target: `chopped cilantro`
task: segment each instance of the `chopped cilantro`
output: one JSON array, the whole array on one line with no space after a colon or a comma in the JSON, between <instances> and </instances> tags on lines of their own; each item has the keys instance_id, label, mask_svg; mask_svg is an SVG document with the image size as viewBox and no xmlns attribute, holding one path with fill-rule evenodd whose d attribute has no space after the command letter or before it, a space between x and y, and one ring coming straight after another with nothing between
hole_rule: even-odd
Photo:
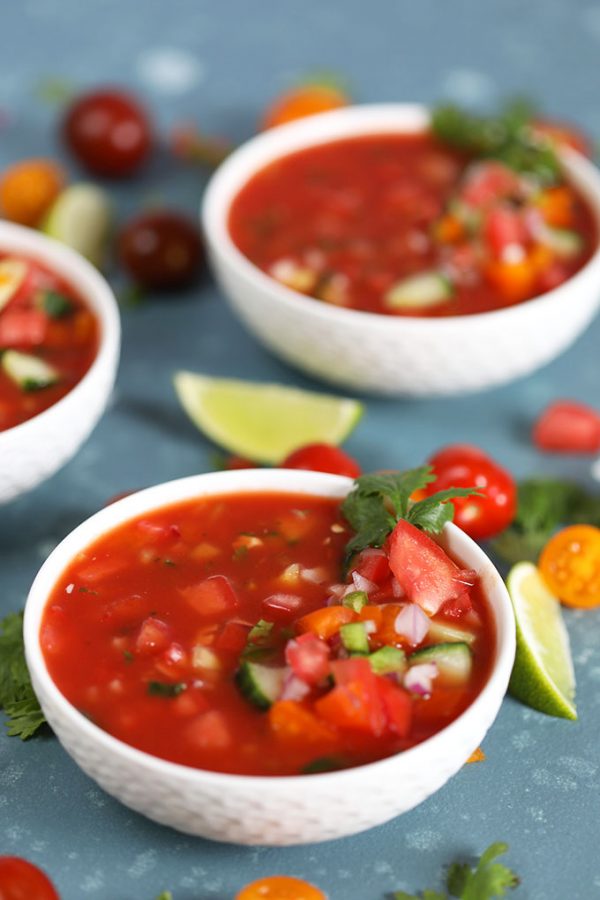
<instances>
[{"instance_id":1,"label":"chopped cilantro","mask_svg":"<svg viewBox=\"0 0 600 900\"><path fill-rule=\"evenodd\" d=\"M80 586L78 590L82 593L88 593L92 595L98 595L98 591L93 590L85 586Z\"/></svg>"},{"instance_id":2,"label":"chopped cilantro","mask_svg":"<svg viewBox=\"0 0 600 900\"><path fill-rule=\"evenodd\" d=\"M338 770L344 767L344 761L336 757L332 756L330 757L320 757L313 760L302 768L302 774L315 774L325 772Z\"/></svg>"},{"instance_id":3,"label":"chopped cilantro","mask_svg":"<svg viewBox=\"0 0 600 900\"><path fill-rule=\"evenodd\" d=\"M187 686L184 682L172 683L153 681L149 681L147 690L149 695L170 698L178 696L181 693L186 690Z\"/></svg>"},{"instance_id":4,"label":"chopped cilantro","mask_svg":"<svg viewBox=\"0 0 600 900\"><path fill-rule=\"evenodd\" d=\"M493 898L506 896L506 890L516 888L519 883L518 877L507 867L493 860L508 851L508 845L499 842L493 844L484 851L474 869L467 863L453 863L448 870L446 884L447 893L429 890L425 890L420 894L409 894L403 891L394 892L392 900L447 900L452 897L462 900L489 900Z\"/></svg>"},{"instance_id":5,"label":"chopped cilantro","mask_svg":"<svg viewBox=\"0 0 600 900\"><path fill-rule=\"evenodd\" d=\"M22 630L23 613L11 613L0 622L0 708L3 708L7 718L8 733L12 736L17 736L24 740L32 736L46 721L33 690L25 660Z\"/></svg>"},{"instance_id":6,"label":"chopped cilantro","mask_svg":"<svg viewBox=\"0 0 600 900\"><path fill-rule=\"evenodd\" d=\"M248 547L242 544L236 547L233 552L233 559L238 561L244 559L248 554Z\"/></svg>"},{"instance_id":7,"label":"chopped cilantro","mask_svg":"<svg viewBox=\"0 0 600 900\"><path fill-rule=\"evenodd\" d=\"M125 661L125 662L129 663L133 662L135 658L133 653L129 651L125 650L127 651L123 651L123 657Z\"/></svg>"},{"instance_id":8,"label":"chopped cilantro","mask_svg":"<svg viewBox=\"0 0 600 900\"><path fill-rule=\"evenodd\" d=\"M50 317L56 319L62 318L70 314L73 309L73 304L67 297L55 291L48 290L43 293L41 300L43 311Z\"/></svg>"}]
</instances>

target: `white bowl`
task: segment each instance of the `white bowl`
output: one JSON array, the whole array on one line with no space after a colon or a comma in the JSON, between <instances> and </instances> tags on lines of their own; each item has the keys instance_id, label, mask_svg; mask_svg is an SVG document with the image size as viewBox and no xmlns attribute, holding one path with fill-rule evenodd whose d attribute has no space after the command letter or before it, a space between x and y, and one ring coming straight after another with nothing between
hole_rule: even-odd
<instances>
[{"instance_id":1,"label":"white bowl","mask_svg":"<svg viewBox=\"0 0 600 900\"><path fill-rule=\"evenodd\" d=\"M118 363L120 340L120 323L117 303L111 288L94 267L76 252L38 232L11 223L0 221L0 252L13 252L38 260L68 280L83 298L97 317L100 327L99 348L94 362L79 383L66 395L46 410L16 426L0 432L0 503L6 502L34 487L51 476L73 456L96 424L105 408L114 383Z\"/></svg>"},{"instance_id":2,"label":"white bowl","mask_svg":"<svg viewBox=\"0 0 600 900\"><path fill-rule=\"evenodd\" d=\"M497 630L492 674L475 701L452 724L418 746L396 756L348 770L309 776L255 777L215 773L168 762L131 747L98 728L74 708L55 685L46 666L40 644L40 627L43 611L56 582L75 555L106 532L131 519L167 505L198 496L243 492L290 492L342 498L353 484L348 478L311 472L269 469L222 472L191 477L150 488L103 509L74 530L53 552L37 575L27 600L24 625L26 656L36 694L48 720L67 752L92 779L124 804L158 822L209 839L245 844L286 845L323 841L355 833L384 822L416 806L441 787L465 762L472 751L479 745L498 712L507 687L515 651L515 627L510 601L503 581L481 549L455 526L447 526L442 543L467 566L478 570Z\"/></svg>"},{"instance_id":3,"label":"white bowl","mask_svg":"<svg viewBox=\"0 0 600 900\"><path fill-rule=\"evenodd\" d=\"M266 132L245 143L226 160L211 179L203 202L202 219L213 270L233 308L252 333L277 355L310 375L352 390L392 395L432 395L474 391L507 382L535 370L565 350L587 326L600 303L600 249L570 281L540 297L506 309L480 314L439 318L395 317L345 309L314 300L283 286L250 262L233 243L227 226L232 200L254 174L279 157L310 146L357 135L424 131L430 119L426 107L405 104L359 105L314 116ZM564 152L563 162L571 180L578 186L600 222L600 172L588 161L574 151Z\"/></svg>"}]
</instances>

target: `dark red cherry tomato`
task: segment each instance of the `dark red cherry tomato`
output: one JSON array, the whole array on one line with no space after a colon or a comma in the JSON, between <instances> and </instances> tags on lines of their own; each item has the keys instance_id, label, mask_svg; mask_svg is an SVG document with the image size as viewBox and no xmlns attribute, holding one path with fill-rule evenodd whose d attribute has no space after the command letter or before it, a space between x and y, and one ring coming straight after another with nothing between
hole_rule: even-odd
<instances>
[{"instance_id":1,"label":"dark red cherry tomato","mask_svg":"<svg viewBox=\"0 0 600 900\"><path fill-rule=\"evenodd\" d=\"M591 407L574 401L562 400L550 404L539 417L533 429L533 441L540 450L553 452L574 453L597 453L600 449L600 413Z\"/></svg>"},{"instance_id":2,"label":"dark red cherry tomato","mask_svg":"<svg viewBox=\"0 0 600 900\"><path fill-rule=\"evenodd\" d=\"M512 521L516 513L517 493L515 481L509 473L481 450L475 446L458 444L443 448L429 459L437 479L425 489L428 495L451 487L473 487L479 490L483 496L470 496L457 498L452 501L455 509L454 521L464 531L475 540L485 540L503 531Z\"/></svg>"},{"instance_id":3,"label":"dark red cherry tomato","mask_svg":"<svg viewBox=\"0 0 600 900\"><path fill-rule=\"evenodd\" d=\"M77 98L68 109L63 128L64 137L69 148L83 166L96 175L111 177L123 177L133 174L148 157L152 141L151 127L147 115L136 99L118 89L105 89L84 94Z\"/></svg>"},{"instance_id":4,"label":"dark red cherry tomato","mask_svg":"<svg viewBox=\"0 0 600 900\"><path fill-rule=\"evenodd\" d=\"M361 468L355 460L343 451L335 446L323 443L315 443L299 448L288 456L280 465L284 468L302 469L330 473L355 478L361 474Z\"/></svg>"},{"instance_id":5,"label":"dark red cherry tomato","mask_svg":"<svg viewBox=\"0 0 600 900\"><path fill-rule=\"evenodd\" d=\"M119 239L119 254L123 265L137 284L150 289L165 290L182 288L192 283L198 275L203 259L203 250L199 231L194 222L179 212L167 210L158 210L139 214L124 227Z\"/></svg>"},{"instance_id":6,"label":"dark red cherry tomato","mask_svg":"<svg viewBox=\"0 0 600 900\"><path fill-rule=\"evenodd\" d=\"M60 900L59 895L48 878L43 871L31 863L19 857L0 856L0 900Z\"/></svg>"},{"instance_id":7,"label":"dark red cherry tomato","mask_svg":"<svg viewBox=\"0 0 600 900\"><path fill-rule=\"evenodd\" d=\"M226 470L239 470L259 467L258 464L244 457L234 454L226 457L224 461L223 468Z\"/></svg>"}]
</instances>

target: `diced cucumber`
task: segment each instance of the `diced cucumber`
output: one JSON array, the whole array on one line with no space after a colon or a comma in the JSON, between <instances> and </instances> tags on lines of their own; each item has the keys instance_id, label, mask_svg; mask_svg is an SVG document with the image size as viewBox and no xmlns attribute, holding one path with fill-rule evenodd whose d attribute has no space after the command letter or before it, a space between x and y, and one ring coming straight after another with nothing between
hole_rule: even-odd
<instances>
[{"instance_id":1,"label":"diced cucumber","mask_svg":"<svg viewBox=\"0 0 600 900\"><path fill-rule=\"evenodd\" d=\"M424 272L399 281L385 294L384 301L386 307L391 310L408 310L413 309L418 310L434 306L447 301L453 296L453 288L451 282L443 275L437 272Z\"/></svg>"},{"instance_id":2,"label":"diced cucumber","mask_svg":"<svg viewBox=\"0 0 600 900\"><path fill-rule=\"evenodd\" d=\"M73 310L73 303L64 295L55 291L47 290L40 295L40 305L42 309L50 318L59 319L69 315Z\"/></svg>"},{"instance_id":3,"label":"diced cucumber","mask_svg":"<svg viewBox=\"0 0 600 900\"><path fill-rule=\"evenodd\" d=\"M356 622L343 625L340 630L340 635L342 643L346 650L350 653L363 655L369 653L369 642L365 623L361 622Z\"/></svg>"},{"instance_id":4,"label":"diced cucumber","mask_svg":"<svg viewBox=\"0 0 600 900\"><path fill-rule=\"evenodd\" d=\"M21 260L9 257L0 261L0 311L4 308L20 288L24 280L27 273L27 264Z\"/></svg>"},{"instance_id":5,"label":"diced cucumber","mask_svg":"<svg viewBox=\"0 0 600 900\"><path fill-rule=\"evenodd\" d=\"M38 357L13 350L8 350L2 354L2 366L7 376L25 392L36 391L51 386L60 380L60 376L57 370Z\"/></svg>"},{"instance_id":6,"label":"diced cucumber","mask_svg":"<svg viewBox=\"0 0 600 900\"><path fill-rule=\"evenodd\" d=\"M576 256L583 250L583 237L575 230L545 226L541 230L539 236L540 241L555 253L559 258L568 259Z\"/></svg>"},{"instance_id":7,"label":"diced cucumber","mask_svg":"<svg viewBox=\"0 0 600 900\"><path fill-rule=\"evenodd\" d=\"M364 606L368 604L368 596L365 591L353 591L352 593L346 594L342 601L343 605L353 610L354 612L359 613Z\"/></svg>"},{"instance_id":8,"label":"diced cucumber","mask_svg":"<svg viewBox=\"0 0 600 900\"><path fill-rule=\"evenodd\" d=\"M383 646L373 653L369 655L368 659L375 674L379 675L383 675L391 673L403 673L407 668L406 655L402 649L390 646Z\"/></svg>"},{"instance_id":9,"label":"diced cucumber","mask_svg":"<svg viewBox=\"0 0 600 900\"><path fill-rule=\"evenodd\" d=\"M469 679L472 669L472 651L466 642L445 642L440 644L430 645L418 650L411 654L408 661L410 665L433 662L437 665L439 678L447 683L456 684L463 684Z\"/></svg>"},{"instance_id":10,"label":"diced cucumber","mask_svg":"<svg viewBox=\"0 0 600 900\"><path fill-rule=\"evenodd\" d=\"M429 638L440 643L449 642L463 642L470 645L474 642L476 637L474 633L449 623L447 620L443 620L432 618L430 621L428 634Z\"/></svg>"},{"instance_id":11,"label":"diced cucumber","mask_svg":"<svg viewBox=\"0 0 600 900\"><path fill-rule=\"evenodd\" d=\"M255 662L243 661L236 674L236 684L246 699L261 709L268 709L280 695L285 677L288 671L285 667L269 667Z\"/></svg>"}]
</instances>

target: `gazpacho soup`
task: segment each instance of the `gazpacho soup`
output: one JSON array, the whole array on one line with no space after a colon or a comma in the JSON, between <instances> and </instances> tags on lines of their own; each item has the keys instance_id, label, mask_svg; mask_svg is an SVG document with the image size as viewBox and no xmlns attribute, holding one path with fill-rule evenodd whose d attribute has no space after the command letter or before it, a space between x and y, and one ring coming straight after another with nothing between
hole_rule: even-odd
<instances>
[{"instance_id":1,"label":"gazpacho soup","mask_svg":"<svg viewBox=\"0 0 600 900\"><path fill-rule=\"evenodd\" d=\"M280 158L253 176L233 199L228 223L233 242L252 263L286 286L327 304L375 313L405 316L454 316L496 310L537 296L565 282L587 262L599 243L594 215L578 190L559 175L548 185L529 172L517 172L498 160L476 158L443 143L429 133L375 134L315 145Z\"/></svg>"},{"instance_id":2,"label":"gazpacho soup","mask_svg":"<svg viewBox=\"0 0 600 900\"><path fill-rule=\"evenodd\" d=\"M268 776L306 774L361 765L408 749L446 727L474 700L488 678L496 648L493 621L476 574L451 558L429 535L403 518L393 526L382 548L368 548L348 556L346 546L354 535L339 500L301 494L261 492L201 497L148 513L107 533L74 559L56 584L45 609L39 637L51 678L68 700L96 725L123 741L150 754L191 767L230 773Z\"/></svg>"},{"instance_id":3,"label":"gazpacho soup","mask_svg":"<svg viewBox=\"0 0 600 900\"><path fill-rule=\"evenodd\" d=\"M81 296L68 281L39 261L21 255L0 252L0 431L6 430L31 418L57 402L79 382L93 363L98 350L99 328L96 318Z\"/></svg>"}]
</instances>

